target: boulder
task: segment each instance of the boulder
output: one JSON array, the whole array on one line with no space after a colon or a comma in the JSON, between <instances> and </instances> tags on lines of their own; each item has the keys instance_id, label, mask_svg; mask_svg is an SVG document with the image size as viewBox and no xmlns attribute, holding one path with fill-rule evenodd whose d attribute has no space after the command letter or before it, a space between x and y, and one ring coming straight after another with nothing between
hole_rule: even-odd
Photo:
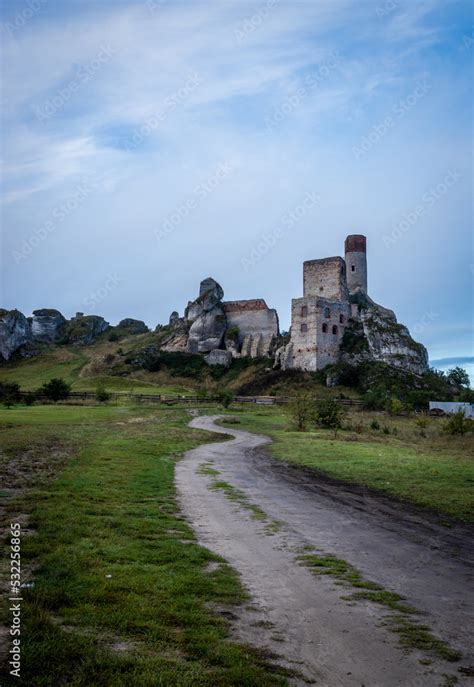
<instances>
[{"instance_id":1,"label":"boulder","mask_svg":"<svg viewBox=\"0 0 474 687\"><path fill-rule=\"evenodd\" d=\"M64 337L64 342L76 345L88 345L92 343L104 332L111 326L107 323L103 317L90 315L91 316L76 316L66 325Z\"/></svg>"},{"instance_id":2,"label":"boulder","mask_svg":"<svg viewBox=\"0 0 474 687\"><path fill-rule=\"evenodd\" d=\"M230 351L217 349L214 349L207 354L204 358L207 364L211 366L217 365L221 365L226 367L230 367L233 357Z\"/></svg>"},{"instance_id":3,"label":"boulder","mask_svg":"<svg viewBox=\"0 0 474 687\"><path fill-rule=\"evenodd\" d=\"M186 347L186 351L190 353L207 353L214 349L220 348L223 340L226 329L226 317L221 307L217 306L210 310L202 313L193 323L190 328Z\"/></svg>"},{"instance_id":4,"label":"boulder","mask_svg":"<svg viewBox=\"0 0 474 687\"><path fill-rule=\"evenodd\" d=\"M31 341L32 337L31 328L30 324L25 316L19 311L15 309L9 311L4 309L0 309L0 356L5 360L9 360L12 354L17 351L21 347Z\"/></svg>"},{"instance_id":5,"label":"boulder","mask_svg":"<svg viewBox=\"0 0 474 687\"><path fill-rule=\"evenodd\" d=\"M49 343L53 343L59 340L62 336L65 325L67 321L65 317L56 309L40 309L33 311L33 316L31 320L31 329L33 340Z\"/></svg>"}]
</instances>

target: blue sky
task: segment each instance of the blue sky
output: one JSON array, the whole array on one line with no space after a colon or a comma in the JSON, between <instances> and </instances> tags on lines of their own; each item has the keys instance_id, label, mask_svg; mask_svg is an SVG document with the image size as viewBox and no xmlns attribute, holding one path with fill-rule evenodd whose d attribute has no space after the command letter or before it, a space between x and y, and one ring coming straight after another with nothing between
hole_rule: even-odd
<instances>
[{"instance_id":1,"label":"blue sky","mask_svg":"<svg viewBox=\"0 0 474 687\"><path fill-rule=\"evenodd\" d=\"M146 2L30 0L2 1L2 306L29 313L37 307L56 307L69 317L78 310L103 315L113 323L130 315L155 326L196 296L200 279L211 275L221 283L228 299L263 297L278 310L283 329L289 326L291 298L302 294L302 261L341 253L347 233L364 233L368 236L369 291L372 298L391 309L429 349L431 360L472 357L472 287L474 264L472 237L472 69L474 49L472 3L464 0L328 0L198 1L150 0Z\"/></svg>"}]
</instances>

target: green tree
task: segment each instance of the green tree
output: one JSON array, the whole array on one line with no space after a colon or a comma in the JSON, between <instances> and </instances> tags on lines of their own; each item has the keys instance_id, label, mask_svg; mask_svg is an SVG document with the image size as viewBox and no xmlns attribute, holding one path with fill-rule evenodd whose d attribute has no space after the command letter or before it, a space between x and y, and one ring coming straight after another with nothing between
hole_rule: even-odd
<instances>
[{"instance_id":1,"label":"green tree","mask_svg":"<svg viewBox=\"0 0 474 687\"><path fill-rule=\"evenodd\" d=\"M314 398L311 394L305 393L301 393L291 399L288 405L288 410L294 424L299 431L306 431L308 426L309 425L314 423L316 419L316 407Z\"/></svg>"},{"instance_id":2,"label":"green tree","mask_svg":"<svg viewBox=\"0 0 474 687\"><path fill-rule=\"evenodd\" d=\"M224 408L229 408L234 399L232 392L228 391L223 391L218 394L218 397L219 401Z\"/></svg>"},{"instance_id":3,"label":"green tree","mask_svg":"<svg viewBox=\"0 0 474 687\"><path fill-rule=\"evenodd\" d=\"M68 398L72 387L61 378L53 378L47 383L42 386L40 391L46 398L55 402Z\"/></svg>"},{"instance_id":4,"label":"green tree","mask_svg":"<svg viewBox=\"0 0 474 687\"><path fill-rule=\"evenodd\" d=\"M5 407L10 408L16 403L20 401L20 387L18 383L14 382L0 382L0 401L4 403Z\"/></svg>"},{"instance_id":5,"label":"green tree","mask_svg":"<svg viewBox=\"0 0 474 687\"><path fill-rule=\"evenodd\" d=\"M447 374L447 378L449 383L455 386L460 387L470 388L470 379L468 374L466 370L458 366L449 370Z\"/></svg>"},{"instance_id":6,"label":"green tree","mask_svg":"<svg viewBox=\"0 0 474 687\"><path fill-rule=\"evenodd\" d=\"M329 399L329 400L321 402L317 405L316 414L316 423L323 428L333 430L336 438L338 430L342 428L345 415L344 408L335 399Z\"/></svg>"},{"instance_id":7,"label":"green tree","mask_svg":"<svg viewBox=\"0 0 474 687\"><path fill-rule=\"evenodd\" d=\"M104 384L102 383L98 383L95 394L96 395L96 399L100 402L106 402L110 400L111 396L110 392L107 391Z\"/></svg>"}]
</instances>

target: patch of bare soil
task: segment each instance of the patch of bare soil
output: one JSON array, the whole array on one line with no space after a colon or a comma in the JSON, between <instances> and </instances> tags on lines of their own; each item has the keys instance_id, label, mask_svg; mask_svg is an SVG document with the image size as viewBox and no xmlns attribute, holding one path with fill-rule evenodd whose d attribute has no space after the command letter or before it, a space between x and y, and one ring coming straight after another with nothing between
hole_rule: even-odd
<instances>
[{"instance_id":1,"label":"patch of bare soil","mask_svg":"<svg viewBox=\"0 0 474 687\"><path fill-rule=\"evenodd\" d=\"M330 687L444 687L449 684L467 685L471 644L468 631L471 608L469 604L470 572L468 559L469 533L464 527L447 530L431 519L375 494L365 493L272 460L259 449L270 440L238 430L216 428L214 418L200 417L192 420L191 427L232 434L234 440L201 446L187 453L176 467L176 479L181 506L201 542L236 568L252 598L251 604L232 609L234 637L277 655L281 664L298 672L292 683L299 685L313 682ZM368 579L406 598L406 602L419 610L419 622L429 627L436 636L464 655L461 661L450 663L427 651L402 647L388 620L387 608L363 599L356 602L347 599L348 588L329 575L316 576L298 560L298 554L308 550L332 555L349 563ZM270 538L265 530L265 522L255 518L255 511L228 497L237 491L280 525ZM212 489L213 473L199 468L210 463L230 489Z\"/></svg>"}]
</instances>

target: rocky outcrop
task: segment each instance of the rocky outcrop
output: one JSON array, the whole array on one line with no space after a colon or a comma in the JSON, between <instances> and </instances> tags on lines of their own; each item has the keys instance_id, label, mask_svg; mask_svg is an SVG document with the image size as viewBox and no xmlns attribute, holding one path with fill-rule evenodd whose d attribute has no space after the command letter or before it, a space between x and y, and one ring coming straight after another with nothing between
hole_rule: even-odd
<instances>
[{"instance_id":1,"label":"rocky outcrop","mask_svg":"<svg viewBox=\"0 0 474 687\"><path fill-rule=\"evenodd\" d=\"M421 344L413 340L407 327L398 323L394 312L378 305L365 294L359 294L351 299L358 307L358 312L356 316L350 323L345 332L341 348L341 361L351 364L355 364L368 361L376 361L420 375L428 371L428 354L426 348Z\"/></svg>"},{"instance_id":2,"label":"rocky outcrop","mask_svg":"<svg viewBox=\"0 0 474 687\"><path fill-rule=\"evenodd\" d=\"M128 335L136 335L146 333L150 331L146 324L142 321L131 318L126 318L121 320L115 329L116 333Z\"/></svg>"},{"instance_id":3,"label":"rocky outcrop","mask_svg":"<svg viewBox=\"0 0 474 687\"><path fill-rule=\"evenodd\" d=\"M227 368L231 366L232 360L232 354L226 350L217 349L212 351L204 357L206 363L210 366L219 365L223 366Z\"/></svg>"},{"instance_id":4,"label":"rocky outcrop","mask_svg":"<svg viewBox=\"0 0 474 687\"><path fill-rule=\"evenodd\" d=\"M189 303L185 313L185 320L189 327L188 339L185 350L190 353L207 353L215 349L221 348L225 332L227 327L226 318L222 305L222 300L224 293L220 285L212 277L201 281L199 297L193 302Z\"/></svg>"},{"instance_id":5,"label":"rocky outcrop","mask_svg":"<svg viewBox=\"0 0 474 687\"><path fill-rule=\"evenodd\" d=\"M57 310L53 309L39 309L32 312L31 329L33 340L49 343L53 343L59 340L63 334L64 327L67 321L65 317Z\"/></svg>"},{"instance_id":6,"label":"rocky outcrop","mask_svg":"<svg viewBox=\"0 0 474 687\"><path fill-rule=\"evenodd\" d=\"M74 318L66 325L63 340L66 343L77 345L88 345L92 343L103 333L110 327L109 323L101 316L86 316L82 315Z\"/></svg>"},{"instance_id":7,"label":"rocky outcrop","mask_svg":"<svg viewBox=\"0 0 474 687\"><path fill-rule=\"evenodd\" d=\"M0 356L5 360L9 360L13 353L32 340L31 326L26 317L20 311L15 309L9 311L4 309L0 309Z\"/></svg>"}]
</instances>

